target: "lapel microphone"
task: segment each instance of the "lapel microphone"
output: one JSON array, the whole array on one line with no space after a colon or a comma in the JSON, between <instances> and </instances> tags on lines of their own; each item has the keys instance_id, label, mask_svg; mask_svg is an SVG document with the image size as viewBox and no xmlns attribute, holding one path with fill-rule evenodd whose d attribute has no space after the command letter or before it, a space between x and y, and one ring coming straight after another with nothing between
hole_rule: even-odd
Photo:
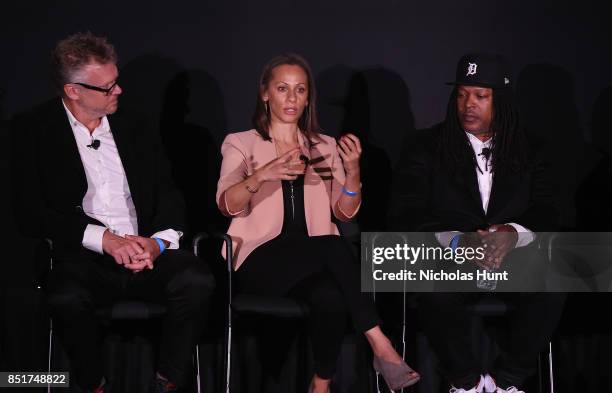
<instances>
[{"instance_id":1,"label":"lapel microphone","mask_svg":"<svg viewBox=\"0 0 612 393\"><path fill-rule=\"evenodd\" d=\"M87 147L91 149L92 147L95 151L96 150L100 147L101 144L99 140L97 139L92 139L92 141L90 145L86 145Z\"/></svg>"},{"instance_id":2,"label":"lapel microphone","mask_svg":"<svg viewBox=\"0 0 612 393\"><path fill-rule=\"evenodd\" d=\"M483 156L485 159L485 170L488 171L488 162L491 155L491 149L487 147L483 147L485 148L482 148L481 152L479 155Z\"/></svg>"}]
</instances>

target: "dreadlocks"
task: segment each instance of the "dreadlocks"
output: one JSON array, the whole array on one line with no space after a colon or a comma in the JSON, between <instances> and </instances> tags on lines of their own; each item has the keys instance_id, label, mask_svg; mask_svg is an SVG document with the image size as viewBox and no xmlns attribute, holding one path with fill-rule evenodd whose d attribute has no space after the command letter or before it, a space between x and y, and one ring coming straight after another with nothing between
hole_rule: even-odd
<instances>
[{"instance_id":1,"label":"dreadlocks","mask_svg":"<svg viewBox=\"0 0 612 393\"><path fill-rule=\"evenodd\" d=\"M492 170L496 173L521 172L525 170L527 165L527 147L524 134L519 124L518 112L514 100L512 90L508 88L493 88L493 119L491 125L493 133L491 148L492 152ZM441 164L453 172L463 167L467 162L476 165L476 156L470 145L469 140L458 119L457 106L457 86L452 91L448 104L446 119L442 125L438 153Z\"/></svg>"}]
</instances>

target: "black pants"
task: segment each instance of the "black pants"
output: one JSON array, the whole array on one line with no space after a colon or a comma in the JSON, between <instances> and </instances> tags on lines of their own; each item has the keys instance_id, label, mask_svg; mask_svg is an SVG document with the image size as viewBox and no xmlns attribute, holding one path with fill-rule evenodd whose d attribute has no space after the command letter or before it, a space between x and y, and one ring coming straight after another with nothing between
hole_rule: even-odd
<instances>
[{"instance_id":1,"label":"black pants","mask_svg":"<svg viewBox=\"0 0 612 393\"><path fill-rule=\"evenodd\" d=\"M154 261L154 269L135 273L119 265L110 257L92 255L92 259L64 260L56 263L50 275L47 287L49 305L55 329L74 367L77 381L84 388L91 389L99 385L103 374L102 354L100 346L102 337L101 326L95 315L96 308L120 299L128 299L159 302L167 306L167 312L163 318L162 332L158 371L179 386L187 384L191 374L191 355L200 336L214 286L214 280L206 265L191 254L180 250L167 250Z\"/></svg>"},{"instance_id":2,"label":"black pants","mask_svg":"<svg viewBox=\"0 0 612 393\"><path fill-rule=\"evenodd\" d=\"M560 318L566 294L547 293L426 293L419 298L419 311L423 328L430 342L440 359L444 375L455 387L469 389L477 383L480 375L484 373L492 373L500 387L519 386L534 372L538 354L551 338ZM472 340L471 325L473 320L466 306L485 296L497 296L509 304L510 311L506 318L510 341L504 345L505 349L497 360L493 370L480 370Z\"/></svg>"},{"instance_id":3,"label":"black pants","mask_svg":"<svg viewBox=\"0 0 612 393\"><path fill-rule=\"evenodd\" d=\"M370 295L361 292L360 287L359 266L346 242L337 235L310 237L302 235L279 236L257 248L245 261L236 273L240 292L264 295L284 296L304 301L311 309L309 324L314 356L316 374L321 378L330 379L334 373L343 338L346 332L347 320L350 319L356 331L365 332L380 323Z\"/></svg>"}]
</instances>

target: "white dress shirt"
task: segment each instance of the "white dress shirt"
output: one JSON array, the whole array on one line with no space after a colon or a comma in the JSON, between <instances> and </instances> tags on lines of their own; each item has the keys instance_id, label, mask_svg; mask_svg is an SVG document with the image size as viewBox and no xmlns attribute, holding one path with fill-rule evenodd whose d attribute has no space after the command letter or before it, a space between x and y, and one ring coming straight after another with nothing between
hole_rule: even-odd
<instances>
[{"instance_id":1,"label":"white dress shirt","mask_svg":"<svg viewBox=\"0 0 612 393\"><path fill-rule=\"evenodd\" d=\"M491 169L492 155L492 151L487 158L482 154L483 148L491 148L491 138L483 142L471 133L465 132L476 155L478 168L475 168L477 176L478 186L484 212L486 213L488 208L493 180L493 173ZM515 223L506 224L514 227L518 234L518 238L516 247L522 247L527 245L535 239L535 234L527 228ZM447 232L439 232L435 234L438 241L443 247L448 247L453 238L461 232L457 231L449 231Z\"/></svg>"},{"instance_id":2,"label":"white dress shirt","mask_svg":"<svg viewBox=\"0 0 612 393\"><path fill-rule=\"evenodd\" d=\"M78 147L79 154L84 168L88 187L82 203L82 207L85 214L101 222L104 226L88 224L84 232L82 243L84 247L98 253L103 254L102 241L104 233L107 229L118 236L138 235L138 227L136 210L134 205L124 169L106 115L102 118L100 123L91 134L87 128L77 120L64 103L64 107ZM152 236L168 241L172 250L177 248L182 233L172 229L168 229L157 233ZM94 139L101 141L98 149L89 148Z\"/></svg>"}]
</instances>

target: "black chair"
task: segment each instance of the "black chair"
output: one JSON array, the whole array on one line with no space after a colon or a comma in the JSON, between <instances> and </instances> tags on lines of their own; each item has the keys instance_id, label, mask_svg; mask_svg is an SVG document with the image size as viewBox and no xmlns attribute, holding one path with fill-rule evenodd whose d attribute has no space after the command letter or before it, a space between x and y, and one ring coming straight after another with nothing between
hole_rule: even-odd
<instances>
[{"instance_id":1,"label":"black chair","mask_svg":"<svg viewBox=\"0 0 612 393\"><path fill-rule=\"evenodd\" d=\"M162 318L166 312L166 306L158 303L126 300L116 302L107 306L102 307L96 310L96 316L102 320L111 322L144 321ZM196 385L197 393L201 393L200 360L199 345L196 344L193 363L196 368ZM49 317L49 325L50 323L48 342L48 372L52 372L53 344L53 320ZM49 256L49 270L53 270L53 242L49 239L45 239L48 248ZM48 384L46 392L51 393L51 388Z\"/></svg>"},{"instance_id":2,"label":"black chair","mask_svg":"<svg viewBox=\"0 0 612 393\"><path fill-rule=\"evenodd\" d=\"M232 386L232 352L234 340L233 334L236 320L240 317L266 318L273 318L285 320L300 320L308 317L309 309L305 304L286 298L235 293L232 280L233 273L232 240L228 234L214 234L200 233L193 239L193 249L196 256L201 255L200 244L203 240L213 237L223 240L226 254L227 292L227 304L226 315L227 319L225 335L225 357L224 361L225 381L223 389L224 393L230 393Z\"/></svg>"}]
</instances>

